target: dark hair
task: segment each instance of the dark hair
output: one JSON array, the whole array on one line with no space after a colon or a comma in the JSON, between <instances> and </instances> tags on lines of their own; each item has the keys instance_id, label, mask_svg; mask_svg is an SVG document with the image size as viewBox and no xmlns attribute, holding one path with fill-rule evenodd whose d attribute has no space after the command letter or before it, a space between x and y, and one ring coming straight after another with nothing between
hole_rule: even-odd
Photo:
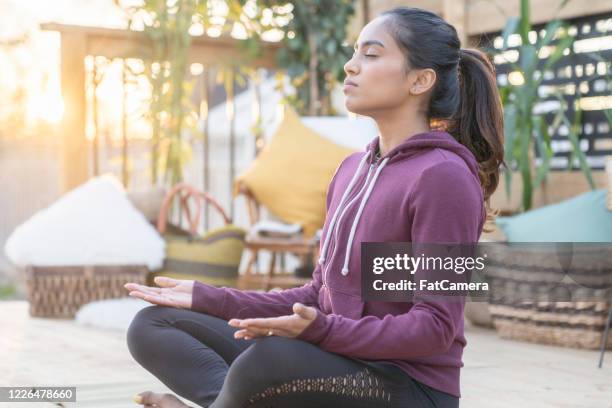
<instances>
[{"instance_id":1,"label":"dark hair","mask_svg":"<svg viewBox=\"0 0 612 408\"><path fill-rule=\"evenodd\" d=\"M507 168L504 157L503 109L496 82L495 69L485 54L477 49L463 49L455 28L433 12L417 8L407 7L397 7L379 14L390 18L390 32L407 58L406 71L413 68L419 69L428 68L435 70L437 78L432 93L427 112L432 127L444 129L474 154L479 164L479 175L487 212L486 221L492 221L499 212L490 209L490 197L497 188L499 181L499 171L502 164ZM492 231L485 228L486 233Z\"/></svg>"}]
</instances>

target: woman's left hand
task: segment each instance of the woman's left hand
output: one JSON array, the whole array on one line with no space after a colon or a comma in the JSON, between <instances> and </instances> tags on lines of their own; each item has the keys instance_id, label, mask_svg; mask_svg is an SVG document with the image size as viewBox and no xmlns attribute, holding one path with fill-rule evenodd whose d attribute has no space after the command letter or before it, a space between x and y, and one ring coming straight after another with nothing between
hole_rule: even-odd
<instances>
[{"instance_id":1,"label":"woman's left hand","mask_svg":"<svg viewBox=\"0 0 612 408\"><path fill-rule=\"evenodd\" d=\"M263 337L273 335L287 337L296 337L302 333L315 319L318 311L312 307L306 306L300 303L294 303L293 308L294 314L290 315L268 318L229 319L228 324L234 327L242 329L234 332L234 337L238 339L241 338L247 340L258 337Z\"/></svg>"}]
</instances>

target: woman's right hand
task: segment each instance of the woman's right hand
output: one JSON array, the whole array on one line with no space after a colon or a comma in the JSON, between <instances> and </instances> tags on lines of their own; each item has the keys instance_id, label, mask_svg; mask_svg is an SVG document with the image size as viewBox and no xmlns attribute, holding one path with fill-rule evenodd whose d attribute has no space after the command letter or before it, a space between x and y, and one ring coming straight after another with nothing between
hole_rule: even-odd
<instances>
[{"instance_id":1,"label":"woman's right hand","mask_svg":"<svg viewBox=\"0 0 612 408\"><path fill-rule=\"evenodd\" d=\"M125 288L130 291L129 295L135 297L140 298L151 303L164 306L187 309L191 309L192 303L194 280L180 280L162 276L156 276L153 281L160 287L151 287L131 282L124 285Z\"/></svg>"}]
</instances>

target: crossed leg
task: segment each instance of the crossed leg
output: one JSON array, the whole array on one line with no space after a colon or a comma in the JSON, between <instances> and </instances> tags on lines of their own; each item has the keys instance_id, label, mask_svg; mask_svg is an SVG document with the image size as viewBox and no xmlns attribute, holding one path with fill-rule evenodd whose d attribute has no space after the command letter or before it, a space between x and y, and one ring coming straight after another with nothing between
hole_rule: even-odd
<instances>
[{"instance_id":1,"label":"crossed leg","mask_svg":"<svg viewBox=\"0 0 612 408\"><path fill-rule=\"evenodd\" d=\"M127 335L128 347L135 360L177 394L199 406L208 408L275 407L287 407L298 408L327 406L361 408L396 407L411 401L413 407L432 407L436 406L420 384L403 375L397 366L369 364L337 354L328 352L310 343L296 339L274 336L248 340L234 339L233 334L237 329L228 325L225 320L198 312L155 305L147 307L138 312L130 326ZM188 407L172 394L141 393L144 406L166 408L183 408Z\"/></svg>"}]
</instances>

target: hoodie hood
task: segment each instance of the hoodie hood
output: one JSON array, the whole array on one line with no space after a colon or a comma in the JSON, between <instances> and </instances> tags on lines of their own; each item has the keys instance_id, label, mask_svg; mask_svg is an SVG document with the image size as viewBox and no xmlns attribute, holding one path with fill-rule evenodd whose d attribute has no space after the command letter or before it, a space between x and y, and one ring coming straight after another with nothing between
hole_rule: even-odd
<instances>
[{"instance_id":1,"label":"hoodie hood","mask_svg":"<svg viewBox=\"0 0 612 408\"><path fill-rule=\"evenodd\" d=\"M440 148L451 151L461 157L473 175L479 180L478 172L479 166L474 154L466 147L460 143L450 134L444 131L430 131L416 134L410 137L381 157L378 162L373 161L379 147L380 135L376 136L366 147L365 153L361 159L358 167L342 196L341 200L332 218L329 231L326 235L319 259L319 264L324 265L326 260L328 247L331 238L335 233L335 228L338 221L344 215L345 209L361 197L361 201L351 227L345 251L343 266L341 270L342 275L346 276L349 272L350 255L354 236L364 208L381 172L387 164L400 160L407 159L426 150L434 148ZM360 176L362 169L366 164L370 166L364 183L359 192L348 203L346 200Z\"/></svg>"},{"instance_id":2,"label":"hoodie hood","mask_svg":"<svg viewBox=\"0 0 612 408\"><path fill-rule=\"evenodd\" d=\"M441 148L452 152L460 156L467 165L471 172L477 177L479 173L479 165L473 153L465 146L456 140L452 135L445 131L434 130L413 135L391 150L385 155L381 157L381 161L388 157L390 163L399 160L405 159L422 151L434 148ZM366 147L366 152L369 152L369 156L368 163L372 163L375 154L379 147L380 139L380 135L377 135Z\"/></svg>"}]
</instances>

